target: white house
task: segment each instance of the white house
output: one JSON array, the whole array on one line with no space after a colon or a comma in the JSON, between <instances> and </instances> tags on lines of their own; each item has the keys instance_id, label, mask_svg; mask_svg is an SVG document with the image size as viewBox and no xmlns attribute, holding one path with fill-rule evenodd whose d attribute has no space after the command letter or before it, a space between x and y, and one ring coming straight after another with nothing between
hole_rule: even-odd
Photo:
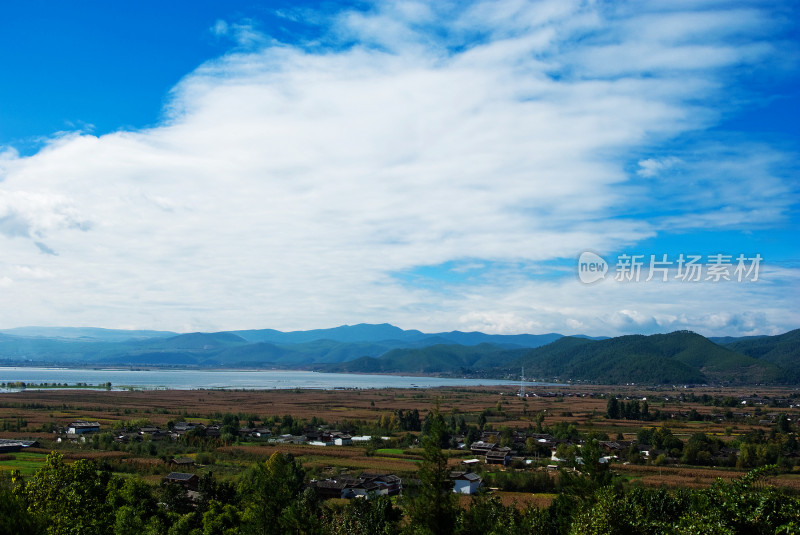
<instances>
[{"instance_id":1,"label":"white house","mask_svg":"<svg viewBox=\"0 0 800 535\"><path fill-rule=\"evenodd\" d=\"M77 421L70 424L67 429L67 434L77 435L80 434L98 432L100 429L100 424L97 422Z\"/></svg>"},{"instance_id":2,"label":"white house","mask_svg":"<svg viewBox=\"0 0 800 535\"><path fill-rule=\"evenodd\" d=\"M482 483L482 479L477 474L470 472L451 472L450 477L454 484L453 492L464 494L476 494Z\"/></svg>"},{"instance_id":3,"label":"white house","mask_svg":"<svg viewBox=\"0 0 800 535\"><path fill-rule=\"evenodd\" d=\"M353 443L352 437L348 435L342 435L334 437L334 444L338 446L343 446L352 445Z\"/></svg>"}]
</instances>

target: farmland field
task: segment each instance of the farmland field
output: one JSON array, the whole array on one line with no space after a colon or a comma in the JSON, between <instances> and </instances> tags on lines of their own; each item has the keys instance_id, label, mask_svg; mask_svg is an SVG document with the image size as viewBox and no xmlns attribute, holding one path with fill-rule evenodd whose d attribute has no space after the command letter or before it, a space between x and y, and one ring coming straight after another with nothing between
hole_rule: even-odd
<instances>
[{"instance_id":1,"label":"farmland field","mask_svg":"<svg viewBox=\"0 0 800 535\"><path fill-rule=\"evenodd\" d=\"M684 442L699 432L728 443L752 431L767 433L778 410L796 420L800 411L795 407L772 407L771 400L787 399L797 392L771 388L650 388L591 385L529 389L529 397L521 399L511 387L474 387L416 389L223 391L217 390L163 391L116 391L56 390L28 391L0 394L0 422L4 423L0 438L35 439L41 443L39 450L11 453L12 459L0 461L0 471L20 470L25 474L33 473L51 449L63 451L66 459L89 458L108 463L117 471L138 471L152 479L168 470L146 443L136 448L113 446L120 451L105 451L79 444L57 443L55 431L75 420L97 421L103 430L121 429L136 423L166 428L178 420L206 424L221 420L224 414L237 414L243 426L248 420L259 421L290 415L294 420L323 422L332 428L352 428L387 421L398 411L418 410L421 419L436 406L446 418L462 418L470 426L483 418L488 429L516 428L529 431L555 425L573 426L582 434L604 435L617 440L634 440L641 428L667 427L673 435ZM215 465L196 467L198 473L213 470L216 476L236 475L253 461L264 460L277 451L298 456L305 467L319 473L348 471L392 472L404 475L415 474L422 458L412 450L416 446L395 445L404 433L393 433L393 440L370 451L362 445L321 447L305 444L276 444L251 440L217 445L210 450ZM718 478L729 479L743 475L744 469L685 466L676 463L665 465L613 463L613 470L629 482L638 485L699 488L708 486ZM649 422L606 418L608 393L623 399L647 400L651 408L666 414L666 420ZM721 408L698 401L702 396L760 400ZM774 479L774 483L796 489L800 486L800 475L787 474ZM453 468L472 453L453 450L450 455ZM174 446L172 451L175 456L193 456L197 451ZM695 420L684 417L693 410Z\"/></svg>"}]
</instances>

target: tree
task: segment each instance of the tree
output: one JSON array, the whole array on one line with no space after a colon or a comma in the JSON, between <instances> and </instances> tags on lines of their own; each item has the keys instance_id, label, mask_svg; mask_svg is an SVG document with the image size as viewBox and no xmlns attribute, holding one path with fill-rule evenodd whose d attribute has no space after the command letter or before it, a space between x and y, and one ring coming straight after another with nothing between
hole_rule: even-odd
<instances>
[{"instance_id":1,"label":"tree","mask_svg":"<svg viewBox=\"0 0 800 535\"><path fill-rule=\"evenodd\" d=\"M346 506L336 511L329 511L325 522L331 535L394 535L399 533L399 522L402 517L402 512L392 504L391 499L385 496L368 500L356 499L350 500Z\"/></svg>"},{"instance_id":2,"label":"tree","mask_svg":"<svg viewBox=\"0 0 800 535\"><path fill-rule=\"evenodd\" d=\"M147 531L147 527L155 525L159 522L161 514L157 501L152 492L152 487L139 479L128 479L124 481L115 478L109 484L109 492L107 498L107 502L114 512L115 522L114 535L138 535Z\"/></svg>"},{"instance_id":3,"label":"tree","mask_svg":"<svg viewBox=\"0 0 800 535\"><path fill-rule=\"evenodd\" d=\"M599 442L595 439L588 439L581 448L581 456L583 463L582 471L584 471L592 482L598 487L608 485L611 481L611 476L606 463L601 463L602 454Z\"/></svg>"},{"instance_id":4,"label":"tree","mask_svg":"<svg viewBox=\"0 0 800 535\"><path fill-rule=\"evenodd\" d=\"M203 515L202 519L203 527L203 535L237 535L240 533L241 519L241 512L234 505L228 504L224 504L215 500L210 500L208 509Z\"/></svg>"},{"instance_id":5,"label":"tree","mask_svg":"<svg viewBox=\"0 0 800 535\"><path fill-rule=\"evenodd\" d=\"M266 462L258 464L245 475L241 483L240 491L244 499L244 507L243 520L245 533L262 534L283 534L282 516L286 510L298 496L303 489L304 471L300 465L291 454L283 454L276 451Z\"/></svg>"},{"instance_id":6,"label":"tree","mask_svg":"<svg viewBox=\"0 0 800 535\"><path fill-rule=\"evenodd\" d=\"M590 501L585 502L583 506L575 518L569 531L570 535L609 535L637 533L631 529L634 518L634 512L626 500L620 498L612 487L605 487L598 490Z\"/></svg>"},{"instance_id":7,"label":"tree","mask_svg":"<svg viewBox=\"0 0 800 535\"><path fill-rule=\"evenodd\" d=\"M619 403L616 398L612 396L608 399L606 414L607 418L612 419L620 419L620 410Z\"/></svg>"},{"instance_id":8,"label":"tree","mask_svg":"<svg viewBox=\"0 0 800 535\"><path fill-rule=\"evenodd\" d=\"M543 431L543 424L545 417L545 413L542 411L538 411L536 415L537 431L537 433L542 433Z\"/></svg>"},{"instance_id":9,"label":"tree","mask_svg":"<svg viewBox=\"0 0 800 535\"><path fill-rule=\"evenodd\" d=\"M484 410L479 414L478 421L478 428L482 430L485 426L487 422L487 418Z\"/></svg>"},{"instance_id":10,"label":"tree","mask_svg":"<svg viewBox=\"0 0 800 535\"><path fill-rule=\"evenodd\" d=\"M487 534L498 535L513 535L521 532L520 527L520 516L515 506L505 507L499 497L481 493L473 497L469 509L462 509L460 512L457 530L458 535L483 535Z\"/></svg>"},{"instance_id":11,"label":"tree","mask_svg":"<svg viewBox=\"0 0 800 535\"><path fill-rule=\"evenodd\" d=\"M569 466L574 466L576 456L575 451L575 447L564 443L559 443L556 449L556 457L564 462Z\"/></svg>"},{"instance_id":12,"label":"tree","mask_svg":"<svg viewBox=\"0 0 800 535\"><path fill-rule=\"evenodd\" d=\"M408 505L408 514L410 518L409 529L410 533L442 535L453 533L457 512L456 496L452 491L453 484L449 477L449 469L447 465L447 457L441 449L442 442L446 436L445 423L437 407L430 416L427 434L423 438L423 462L418 474L421 483L418 494Z\"/></svg>"},{"instance_id":13,"label":"tree","mask_svg":"<svg viewBox=\"0 0 800 535\"><path fill-rule=\"evenodd\" d=\"M783 433L790 433L791 429L790 423L786 413L782 413L778 415L776 422L776 428L778 432Z\"/></svg>"},{"instance_id":14,"label":"tree","mask_svg":"<svg viewBox=\"0 0 800 535\"><path fill-rule=\"evenodd\" d=\"M306 488L301 493L283 512L280 520L283 533L293 533L307 535L322 535L325 531L325 526L323 522L320 500L315 490L311 488Z\"/></svg>"},{"instance_id":15,"label":"tree","mask_svg":"<svg viewBox=\"0 0 800 535\"><path fill-rule=\"evenodd\" d=\"M20 497L13 494L9 489L4 486L0 486L0 533L6 534L25 535L34 535L43 532L33 515L27 511L24 501Z\"/></svg>"},{"instance_id":16,"label":"tree","mask_svg":"<svg viewBox=\"0 0 800 535\"><path fill-rule=\"evenodd\" d=\"M113 531L113 516L111 507L107 503L107 487L111 476L109 472L97 470L93 462L81 459L70 465L65 464L61 454L52 451L43 465L28 482L15 477L14 492L26 502L28 508L46 527L46 533L53 535L81 534L86 535L105 535Z\"/></svg>"}]
</instances>

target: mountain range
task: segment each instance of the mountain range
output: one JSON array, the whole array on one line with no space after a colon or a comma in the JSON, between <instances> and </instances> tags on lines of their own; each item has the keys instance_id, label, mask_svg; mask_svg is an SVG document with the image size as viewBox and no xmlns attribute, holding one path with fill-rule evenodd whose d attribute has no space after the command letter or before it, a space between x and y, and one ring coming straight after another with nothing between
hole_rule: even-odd
<instances>
[{"instance_id":1,"label":"mountain range","mask_svg":"<svg viewBox=\"0 0 800 535\"><path fill-rule=\"evenodd\" d=\"M330 372L427 374L506 378L518 380L523 369L528 379L614 383L665 384L800 384L800 329L776 336L708 338L686 330L667 334L609 337L565 336L555 333L546 334L494 335L477 332L424 333L416 330L404 330L389 324L361 324L325 329L286 332L270 329L181 334L167 331L134 331L91 328L33 327L0 330L0 365L138 366L280 368L311 369Z\"/></svg>"}]
</instances>

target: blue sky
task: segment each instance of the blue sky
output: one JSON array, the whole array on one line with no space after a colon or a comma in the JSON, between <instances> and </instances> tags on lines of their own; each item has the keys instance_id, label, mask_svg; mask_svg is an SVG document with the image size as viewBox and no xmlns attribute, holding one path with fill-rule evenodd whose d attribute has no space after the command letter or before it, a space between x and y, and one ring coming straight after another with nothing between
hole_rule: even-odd
<instances>
[{"instance_id":1,"label":"blue sky","mask_svg":"<svg viewBox=\"0 0 800 535\"><path fill-rule=\"evenodd\" d=\"M2 8L0 34L0 326L61 325L168 329L182 331L248 328L306 329L364 322L388 322L425 331L457 330L605 335L690 329L709 335L775 334L800 326L798 283L798 120L800 100L798 10L794 2L608 2L503 0L495 2L239 2L109 3L16 2ZM680 254L762 257L758 281L680 282L675 262ZM672 263L669 281L618 282L612 275L622 254L665 255ZM607 279L586 286L577 277L577 259L583 250L599 253L611 267Z\"/></svg>"}]
</instances>

